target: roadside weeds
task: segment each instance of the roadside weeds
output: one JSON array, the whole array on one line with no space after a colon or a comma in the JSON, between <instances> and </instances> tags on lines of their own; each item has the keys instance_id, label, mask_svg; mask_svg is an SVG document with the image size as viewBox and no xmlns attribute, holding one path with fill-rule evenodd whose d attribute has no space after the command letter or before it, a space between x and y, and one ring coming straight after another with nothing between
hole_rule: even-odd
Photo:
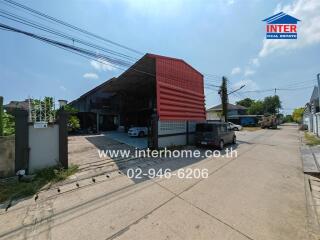
<instances>
[{"instance_id":1,"label":"roadside weeds","mask_svg":"<svg viewBox=\"0 0 320 240\"><path fill-rule=\"evenodd\" d=\"M64 180L78 171L78 165L72 165L67 169L55 167L51 167L40 170L36 172L33 178L28 181L18 181L18 179L14 179L11 181L4 182L0 182L0 203L2 203L9 200L9 201L34 195L46 185L49 184L53 184Z\"/></svg>"},{"instance_id":2,"label":"roadside weeds","mask_svg":"<svg viewBox=\"0 0 320 240\"><path fill-rule=\"evenodd\" d=\"M307 132L305 132L304 137L305 135L306 144L309 146L313 146L320 145L320 138L319 138L314 135Z\"/></svg>"}]
</instances>

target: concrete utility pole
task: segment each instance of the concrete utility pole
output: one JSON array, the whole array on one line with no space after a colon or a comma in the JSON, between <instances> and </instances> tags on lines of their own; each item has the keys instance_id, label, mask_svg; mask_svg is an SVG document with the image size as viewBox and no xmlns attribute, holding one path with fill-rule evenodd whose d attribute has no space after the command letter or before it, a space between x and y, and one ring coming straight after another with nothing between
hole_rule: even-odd
<instances>
[{"instance_id":1,"label":"concrete utility pole","mask_svg":"<svg viewBox=\"0 0 320 240\"><path fill-rule=\"evenodd\" d=\"M228 120L228 101L227 84L227 79L226 77L222 77L222 84L219 92L221 97L222 107L222 115L225 122L229 121Z\"/></svg>"},{"instance_id":2,"label":"concrete utility pole","mask_svg":"<svg viewBox=\"0 0 320 240\"><path fill-rule=\"evenodd\" d=\"M4 132L3 131L3 114L4 116L3 111L3 98L4 97L0 96L0 136L3 136Z\"/></svg>"},{"instance_id":3,"label":"concrete utility pole","mask_svg":"<svg viewBox=\"0 0 320 240\"><path fill-rule=\"evenodd\" d=\"M318 73L317 76L318 92L318 96L319 106L320 108L320 73Z\"/></svg>"}]
</instances>

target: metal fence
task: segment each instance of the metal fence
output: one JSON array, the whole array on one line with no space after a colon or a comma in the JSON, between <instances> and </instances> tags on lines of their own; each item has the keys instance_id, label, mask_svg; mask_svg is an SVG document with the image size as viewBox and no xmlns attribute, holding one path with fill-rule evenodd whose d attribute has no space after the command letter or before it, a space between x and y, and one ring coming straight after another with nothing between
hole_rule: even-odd
<instances>
[{"instance_id":1,"label":"metal fence","mask_svg":"<svg viewBox=\"0 0 320 240\"><path fill-rule=\"evenodd\" d=\"M56 121L56 107L55 100L52 98L46 97L43 99L35 99L29 98L28 101L29 105L28 110L28 118L29 122L34 123L44 123L42 124L52 123Z\"/></svg>"}]
</instances>

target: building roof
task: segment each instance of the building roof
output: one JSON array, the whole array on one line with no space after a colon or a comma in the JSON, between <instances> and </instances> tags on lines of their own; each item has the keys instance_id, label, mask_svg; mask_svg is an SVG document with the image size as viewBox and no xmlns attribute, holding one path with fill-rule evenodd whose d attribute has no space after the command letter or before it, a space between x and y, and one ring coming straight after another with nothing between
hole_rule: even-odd
<instances>
[{"instance_id":1,"label":"building roof","mask_svg":"<svg viewBox=\"0 0 320 240\"><path fill-rule=\"evenodd\" d=\"M319 97L318 88L319 87L315 86L312 93L310 100L310 102L317 101L318 101Z\"/></svg>"},{"instance_id":2,"label":"building roof","mask_svg":"<svg viewBox=\"0 0 320 240\"><path fill-rule=\"evenodd\" d=\"M199 74L203 76L204 75L188 63L182 59L170 57L160 55L149 53L148 53L143 57L147 56L145 57L158 58L167 59L181 62L185 64L191 68Z\"/></svg>"},{"instance_id":3,"label":"building roof","mask_svg":"<svg viewBox=\"0 0 320 240\"><path fill-rule=\"evenodd\" d=\"M169 57L150 53L146 53L146 54L126 70L117 77L112 78L80 96L80 97L69 103L71 104L78 100L91 95L101 90L104 92L116 92L120 90L132 91L136 91L143 88L137 83L146 82L151 82L147 77L151 77L155 79L156 74L154 61L157 59L165 59L174 61L181 62L190 67L195 72L203 77L201 73L189 64L182 59Z\"/></svg>"},{"instance_id":4,"label":"building roof","mask_svg":"<svg viewBox=\"0 0 320 240\"><path fill-rule=\"evenodd\" d=\"M239 105L235 105L230 103L228 103L228 110L246 110L247 108L243 106ZM222 104L221 104L214 106L206 110L209 111L221 111L222 109Z\"/></svg>"},{"instance_id":5,"label":"building roof","mask_svg":"<svg viewBox=\"0 0 320 240\"><path fill-rule=\"evenodd\" d=\"M297 24L298 20L299 22L300 20L289 15L283 12L281 12L279 13L274 15L263 20L267 22L267 24Z\"/></svg>"},{"instance_id":6,"label":"building roof","mask_svg":"<svg viewBox=\"0 0 320 240\"><path fill-rule=\"evenodd\" d=\"M4 109L8 111L13 111L15 109L19 109L28 110L29 108L29 104L28 100L23 100L25 101L10 101L10 103L9 103L5 105L4 104Z\"/></svg>"}]
</instances>

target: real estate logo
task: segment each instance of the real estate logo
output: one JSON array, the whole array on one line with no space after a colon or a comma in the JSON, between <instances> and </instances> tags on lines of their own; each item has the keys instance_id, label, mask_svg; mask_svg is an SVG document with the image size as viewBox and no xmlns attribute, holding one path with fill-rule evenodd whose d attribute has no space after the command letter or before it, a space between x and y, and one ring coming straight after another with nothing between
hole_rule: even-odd
<instances>
[{"instance_id":1,"label":"real estate logo","mask_svg":"<svg viewBox=\"0 0 320 240\"><path fill-rule=\"evenodd\" d=\"M274 15L263 20L261 21L265 21L267 23L266 28L266 39L297 39L297 22L300 21L300 20L289 15L283 12Z\"/></svg>"}]
</instances>

